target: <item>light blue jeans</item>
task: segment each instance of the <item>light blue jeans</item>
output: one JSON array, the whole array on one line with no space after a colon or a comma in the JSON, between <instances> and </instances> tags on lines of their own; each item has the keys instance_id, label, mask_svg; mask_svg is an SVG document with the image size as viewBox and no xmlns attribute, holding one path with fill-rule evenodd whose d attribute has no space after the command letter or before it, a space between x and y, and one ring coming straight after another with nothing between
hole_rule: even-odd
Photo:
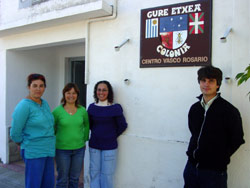
<instances>
[{"instance_id":1,"label":"light blue jeans","mask_svg":"<svg viewBox=\"0 0 250 188\"><path fill-rule=\"evenodd\" d=\"M115 171L116 165L116 163L117 149L111 150L100 150L92 148L89 148L90 156L90 188L113 188L113 176Z\"/></svg>"},{"instance_id":2,"label":"light blue jeans","mask_svg":"<svg viewBox=\"0 0 250 188\"><path fill-rule=\"evenodd\" d=\"M56 162L58 175L56 183L56 188L78 188L79 178L82 169L85 151L85 146L84 148L73 150L63 150L57 149L56 152L56 158L55 156Z\"/></svg>"}]
</instances>

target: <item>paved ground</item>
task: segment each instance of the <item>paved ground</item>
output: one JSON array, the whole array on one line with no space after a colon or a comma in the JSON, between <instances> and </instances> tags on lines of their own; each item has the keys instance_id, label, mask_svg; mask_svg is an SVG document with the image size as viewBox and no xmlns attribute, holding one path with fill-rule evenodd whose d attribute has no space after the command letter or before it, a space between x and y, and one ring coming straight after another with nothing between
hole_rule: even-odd
<instances>
[{"instance_id":1,"label":"paved ground","mask_svg":"<svg viewBox=\"0 0 250 188\"><path fill-rule=\"evenodd\" d=\"M24 188L25 183L24 182L24 165L22 162L18 162L16 163L11 164L7 165L3 164L0 163L0 188Z\"/></svg>"},{"instance_id":2,"label":"paved ground","mask_svg":"<svg viewBox=\"0 0 250 188\"><path fill-rule=\"evenodd\" d=\"M21 161L19 161L8 165L0 163L0 188L24 188L25 186L24 175L25 167L23 162ZM83 188L83 175L81 175L81 177L79 181L79 188Z\"/></svg>"}]
</instances>

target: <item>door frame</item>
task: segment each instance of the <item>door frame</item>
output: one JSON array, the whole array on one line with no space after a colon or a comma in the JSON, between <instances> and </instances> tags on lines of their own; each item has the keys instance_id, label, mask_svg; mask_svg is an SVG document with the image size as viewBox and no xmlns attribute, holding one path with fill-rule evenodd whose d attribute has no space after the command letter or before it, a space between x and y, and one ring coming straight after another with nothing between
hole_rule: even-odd
<instances>
[{"instance_id":1,"label":"door frame","mask_svg":"<svg viewBox=\"0 0 250 188\"><path fill-rule=\"evenodd\" d=\"M65 58L65 82L64 80L65 84L63 85L65 85L70 82L72 82L72 62L77 61L84 61L84 67L85 65L85 56L81 56L77 57L69 57ZM85 96L87 96L87 85L86 87ZM83 71L83 78L85 78L85 71ZM87 100L85 97L85 104Z\"/></svg>"}]
</instances>

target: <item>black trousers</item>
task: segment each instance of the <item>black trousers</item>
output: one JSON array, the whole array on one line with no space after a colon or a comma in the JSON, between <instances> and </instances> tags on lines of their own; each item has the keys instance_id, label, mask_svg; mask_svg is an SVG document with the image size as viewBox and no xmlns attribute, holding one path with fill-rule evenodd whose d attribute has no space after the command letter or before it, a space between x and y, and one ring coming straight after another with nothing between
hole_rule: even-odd
<instances>
[{"instance_id":1,"label":"black trousers","mask_svg":"<svg viewBox=\"0 0 250 188\"><path fill-rule=\"evenodd\" d=\"M184 188L227 188L227 173L226 171L222 172L214 171L216 170L200 169L195 167L192 163L188 161L184 170L184 175L183 173L184 179Z\"/></svg>"}]
</instances>

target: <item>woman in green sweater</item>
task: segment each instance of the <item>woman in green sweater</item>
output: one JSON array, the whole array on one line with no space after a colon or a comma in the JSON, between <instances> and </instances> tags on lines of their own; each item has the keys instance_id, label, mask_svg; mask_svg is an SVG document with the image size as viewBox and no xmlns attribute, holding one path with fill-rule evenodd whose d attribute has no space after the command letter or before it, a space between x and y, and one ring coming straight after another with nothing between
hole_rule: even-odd
<instances>
[{"instance_id":1,"label":"woman in green sweater","mask_svg":"<svg viewBox=\"0 0 250 188\"><path fill-rule=\"evenodd\" d=\"M89 124L88 115L86 110L83 106L79 105L78 99L79 95L79 90L77 86L73 83L69 83L64 87L63 92L63 97L59 106L54 109L53 113L55 120L56 147L56 162L58 175L56 185L57 188L78 188L79 177L81 173L82 167L85 151L85 143L89 138Z\"/></svg>"}]
</instances>

